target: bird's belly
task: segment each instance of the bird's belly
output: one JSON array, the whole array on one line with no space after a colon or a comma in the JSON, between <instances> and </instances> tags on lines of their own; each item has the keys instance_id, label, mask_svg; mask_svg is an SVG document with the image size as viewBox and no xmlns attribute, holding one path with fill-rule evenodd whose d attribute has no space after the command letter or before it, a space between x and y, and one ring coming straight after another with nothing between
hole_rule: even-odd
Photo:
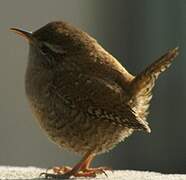
<instances>
[{"instance_id":1,"label":"bird's belly","mask_svg":"<svg viewBox=\"0 0 186 180\"><path fill-rule=\"evenodd\" d=\"M85 152L91 151L96 154L102 153L111 149L118 143L123 140L130 135L133 131L132 129L124 128L116 124L113 124L103 119L95 119L81 112L79 112L75 109L69 108L68 106L64 105L60 107L60 111L57 106L50 106L40 105L33 102L35 101L30 101L31 107L41 127L52 141L61 147L64 147L77 153L82 154L87 153Z\"/></svg>"}]
</instances>

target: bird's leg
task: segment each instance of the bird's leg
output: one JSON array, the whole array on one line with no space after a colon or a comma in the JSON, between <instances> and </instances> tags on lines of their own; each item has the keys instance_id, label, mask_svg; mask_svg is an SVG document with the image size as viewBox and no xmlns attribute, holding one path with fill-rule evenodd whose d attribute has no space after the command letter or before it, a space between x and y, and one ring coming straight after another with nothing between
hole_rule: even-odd
<instances>
[{"instance_id":1,"label":"bird's leg","mask_svg":"<svg viewBox=\"0 0 186 180\"><path fill-rule=\"evenodd\" d=\"M95 174L100 174L104 173L107 177L107 173L106 175L105 170L111 170L111 168L106 167L90 168L90 165L95 155L91 155L93 154L89 155L81 165L80 172L75 176L84 177L94 177L97 175Z\"/></svg>"},{"instance_id":2,"label":"bird's leg","mask_svg":"<svg viewBox=\"0 0 186 180\"><path fill-rule=\"evenodd\" d=\"M97 175L95 174L100 174L104 173L105 175L105 170L111 170L108 168L104 167L94 168L90 168L90 164L92 161L95 155L94 155L91 153L87 153L82 159L79 163L72 168L68 167L62 167L56 168L56 167L52 170L56 173L54 174L46 173L42 173L43 176L44 174L46 178L50 177L51 178L61 178L63 179L68 178L72 176L79 177L94 177Z\"/></svg>"},{"instance_id":3,"label":"bird's leg","mask_svg":"<svg viewBox=\"0 0 186 180\"><path fill-rule=\"evenodd\" d=\"M93 156L91 155L86 154L80 162L76 165L75 165L73 169L87 169L90 165L91 162L93 158ZM57 167L49 168L47 171L51 169L52 169L55 174L64 174L72 170L72 168L68 166L55 166Z\"/></svg>"},{"instance_id":4,"label":"bird's leg","mask_svg":"<svg viewBox=\"0 0 186 180\"><path fill-rule=\"evenodd\" d=\"M95 156L91 153L86 153L85 155L79 163L74 166L71 170L64 174L66 176L71 177L69 176L82 177L95 177L96 175L95 173L91 171L92 172L89 172L89 168L90 164L92 161L94 157Z\"/></svg>"}]
</instances>

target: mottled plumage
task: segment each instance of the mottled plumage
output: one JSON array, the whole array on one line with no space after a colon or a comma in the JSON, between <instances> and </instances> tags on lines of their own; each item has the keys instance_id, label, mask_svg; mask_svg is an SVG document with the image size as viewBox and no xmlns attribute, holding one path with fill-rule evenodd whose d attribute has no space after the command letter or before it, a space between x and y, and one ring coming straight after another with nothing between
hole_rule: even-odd
<instances>
[{"instance_id":1,"label":"mottled plumage","mask_svg":"<svg viewBox=\"0 0 186 180\"><path fill-rule=\"evenodd\" d=\"M33 112L36 116L41 127L46 132L50 139L61 147L63 147L84 155L88 153L95 155L112 149L115 145L130 135L136 130L142 130L150 132L150 129L146 120L150 100L152 96L151 92L157 78L161 72L168 68L172 61L176 56L178 52L177 48L170 51L163 56L154 63L146 68L143 72L136 76L131 75L117 60L100 46L97 41L84 32L64 22L52 22L43 27L30 35L29 39L30 45L29 60L26 72L26 93ZM21 30L14 29L16 32Z\"/></svg>"}]
</instances>

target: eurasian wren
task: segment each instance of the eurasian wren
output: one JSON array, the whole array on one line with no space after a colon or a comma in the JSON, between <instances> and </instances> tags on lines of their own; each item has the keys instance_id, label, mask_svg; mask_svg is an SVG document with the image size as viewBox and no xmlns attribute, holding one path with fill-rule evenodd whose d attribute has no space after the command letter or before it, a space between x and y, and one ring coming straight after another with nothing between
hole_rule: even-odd
<instances>
[{"instance_id":1,"label":"eurasian wren","mask_svg":"<svg viewBox=\"0 0 186 180\"><path fill-rule=\"evenodd\" d=\"M32 110L36 117L42 129L44 129L50 139L61 147L64 147L77 153L83 155L83 159L73 168L62 167L60 168L54 168L55 174L44 174L48 177L59 177L64 178L72 176L94 176L98 173L102 173L105 168L90 168L89 165L95 155L106 152L137 130L142 130L150 133L150 129L146 120L148 112L149 103L152 97L151 92L160 73L166 70L170 65L178 53L178 48L172 49L136 76L131 75L116 59L99 45L96 40L84 32L72 26L65 22L51 22L33 33L14 28L10 29L25 37L28 41L30 46L29 57L26 73L26 79L25 83L27 96Z\"/></svg>"}]
</instances>

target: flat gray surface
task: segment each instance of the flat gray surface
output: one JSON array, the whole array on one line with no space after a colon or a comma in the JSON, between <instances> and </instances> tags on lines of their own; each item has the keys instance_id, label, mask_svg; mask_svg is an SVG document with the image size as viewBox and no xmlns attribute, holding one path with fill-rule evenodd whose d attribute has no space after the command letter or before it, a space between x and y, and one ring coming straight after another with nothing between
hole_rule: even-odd
<instances>
[{"instance_id":1,"label":"flat gray surface","mask_svg":"<svg viewBox=\"0 0 186 180\"><path fill-rule=\"evenodd\" d=\"M104 175L99 175L95 178L88 178L89 179L110 179L129 180L136 180L140 179L145 180L186 180L186 175L180 174L169 174L167 175L159 173L153 172L144 171L124 170L116 170L118 171L111 172L107 172L108 177L107 177ZM44 178L39 178L40 173L45 172L47 171L44 169L33 167L15 167L1 166L0 169L0 179L9 179L7 180L14 179L21 180L21 179L25 180L28 179L32 179L36 180L38 179L42 179ZM75 180L86 179L88 179L86 178L74 178Z\"/></svg>"}]
</instances>

